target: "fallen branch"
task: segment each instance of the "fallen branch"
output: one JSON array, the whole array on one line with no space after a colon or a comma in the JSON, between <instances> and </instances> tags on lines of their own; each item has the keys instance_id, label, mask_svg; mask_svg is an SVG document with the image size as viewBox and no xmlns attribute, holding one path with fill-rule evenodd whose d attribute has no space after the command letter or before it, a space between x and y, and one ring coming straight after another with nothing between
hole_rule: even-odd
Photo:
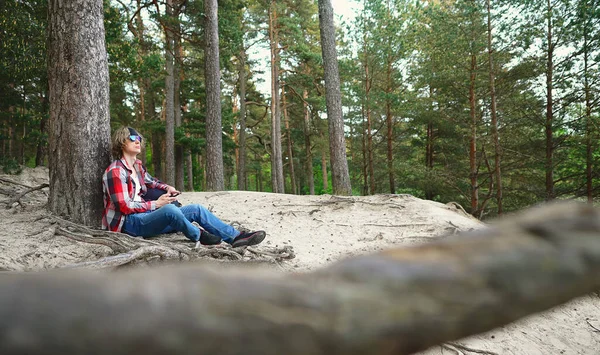
<instances>
[{"instance_id":1,"label":"fallen branch","mask_svg":"<svg viewBox=\"0 0 600 355\"><path fill-rule=\"evenodd\" d=\"M600 288L600 212L586 205L547 206L488 229L451 237L428 244L346 259L316 272L292 275L259 270L247 265L240 268L218 268L188 263L170 267L134 269L111 273L73 272L52 272L4 275L0 280L0 353L5 354L108 353L116 355L136 353L167 354L199 353L294 354L409 354L445 342L490 330L536 312L542 311ZM458 343L449 345L466 353Z\"/></svg>"},{"instance_id":2,"label":"fallen branch","mask_svg":"<svg viewBox=\"0 0 600 355\"><path fill-rule=\"evenodd\" d=\"M22 205L20 199L26 195L27 194L34 191L40 190L44 188L49 187L49 184L45 183L35 187L31 187L24 191L18 194L14 197L10 199L7 203L5 208L8 209L12 208L13 203L20 203L18 204Z\"/></svg>"},{"instance_id":3,"label":"fallen branch","mask_svg":"<svg viewBox=\"0 0 600 355\"><path fill-rule=\"evenodd\" d=\"M589 318L587 318L585 319L588 325L592 328L594 332L600 332L600 329L599 329L594 326L589 322Z\"/></svg>"},{"instance_id":4,"label":"fallen branch","mask_svg":"<svg viewBox=\"0 0 600 355\"><path fill-rule=\"evenodd\" d=\"M458 352L458 353L463 354L460 350L469 352L474 353L488 355L499 355L495 352L471 348L461 344L457 343L448 343L446 344L442 344L442 346L446 346L445 347Z\"/></svg>"}]
</instances>

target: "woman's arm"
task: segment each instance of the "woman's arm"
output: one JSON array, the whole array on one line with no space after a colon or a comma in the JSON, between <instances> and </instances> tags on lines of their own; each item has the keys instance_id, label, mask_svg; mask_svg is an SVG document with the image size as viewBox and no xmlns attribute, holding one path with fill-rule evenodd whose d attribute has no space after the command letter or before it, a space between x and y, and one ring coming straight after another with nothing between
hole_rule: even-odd
<instances>
[{"instance_id":1,"label":"woman's arm","mask_svg":"<svg viewBox=\"0 0 600 355\"><path fill-rule=\"evenodd\" d=\"M124 168L117 167L105 173L103 182L112 202L122 214L128 214L137 213L155 210L157 207L155 201L145 201L137 202L132 199L129 195L127 182L128 174Z\"/></svg>"}]
</instances>

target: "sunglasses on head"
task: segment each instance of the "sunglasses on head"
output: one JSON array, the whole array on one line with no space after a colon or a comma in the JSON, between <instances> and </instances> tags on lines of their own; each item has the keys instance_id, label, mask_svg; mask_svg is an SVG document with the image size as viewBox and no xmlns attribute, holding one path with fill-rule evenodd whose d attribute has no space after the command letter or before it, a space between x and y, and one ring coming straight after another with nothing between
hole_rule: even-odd
<instances>
[{"instance_id":1,"label":"sunglasses on head","mask_svg":"<svg viewBox=\"0 0 600 355\"><path fill-rule=\"evenodd\" d=\"M130 135L129 137L130 141L135 142L135 141L139 141L141 144L142 140L142 137L137 135Z\"/></svg>"}]
</instances>

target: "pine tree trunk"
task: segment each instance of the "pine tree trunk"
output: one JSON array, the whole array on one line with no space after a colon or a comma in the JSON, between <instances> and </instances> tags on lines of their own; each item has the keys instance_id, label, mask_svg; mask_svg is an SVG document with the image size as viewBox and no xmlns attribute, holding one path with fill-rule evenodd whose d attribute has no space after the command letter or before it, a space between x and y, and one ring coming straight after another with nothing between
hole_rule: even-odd
<instances>
[{"instance_id":1,"label":"pine tree trunk","mask_svg":"<svg viewBox=\"0 0 600 355\"><path fill-rule=\"evenodd\" d=\"M365 76L364 80L365 84L365 105L364 105L366 116L366 132L367 140L366 138L368 177L369 185L369 192L371 195L375 194L374 168L373 165L373 146L372 125L370 103L370 98L371 82L368 58L367 53L367 44L366 33L363 37L364 63L363 62Z\"/></svg>"},{"instance_id":2,"label":"pine tree trunk","mask_svg":"<svg viewBox=\"0 0 600 355\"><path fill-rule=\"evenodd\" d=\"M282 89L281 93L282 101L283 108L282 109L286 131L287 141L287 153L289 161L289 168L291 187L291 194L297 194L297 188L294 163L293 148L293 144L289 122L285 92L285 85L282 85Z\"/></svg>"},{"instance_id":3,"label":"pine tree trunk","mask_svg":"<svg viewBox=\"0 0 600 355\"><path fill-rule=\"evenodd\" d=\"M180 95L180 86L183 75L183 72L181 64L183 59L183 54L181 34L181 27L179 23L179 18L181 10L181 6L178 2L174 10L175 25L174 42L174 124L176 129L182 126L182 117ZM184 150L182 144L175 144L175 187L180 191L184 191Z\"/></svg>"},{"instance_id":4,"label":"pine tree trunk","mask_svg":"<svg viewBox=\"0 0 600 355\"><path fill-rule=\"evenodd\" d=\"M321 168L323 184L323 192L325 193L328 189L328 179L327 164L327 160L326 151L323 147L321 150Z\"/></svg>"},{"instance_id":5,"label":"pine tree trunk","mask_svg":"<svg viewBox=\"0 0 600 355\"><path fill-rule=\"evenodd\" d=\"M491 104L491 113L492 135L495 152L495 163L494 168L496 184L496 189L497 211L498 215L503 215L502 195L501 162L501 157L502 153L499 138L497 114L495 84L495 70L494 68L492 40L491 9L490 0L487 0L487 17L488 43L489 65L489 75Z\"/></svg>"},{"instance_id":6,"label":"pine tree trunk","mask_svg":"<svg viewBox=\"0 0 600 355\"><path fill-rule=\"evenodd\" d=\"M48 70L50 113L49 126L49 168L50 194L48 204L50 210L57 215L63 216L85 225L96 227L100 225L103 207L102 174L110 161L109 84L108 67L103 18L103 1L77 0L68 1L50 0L48 10L49 17L48 30Z\"/></svg>"},{"instance_id":7,"label":"pine tree trunk","mask_svg":"<svg viewBox=\"0 0 600 355\"><path fill-rule=\"evenodd\" d=\"M168 20L168 24L163 24L165 31L165 57L166 67L165 90L165 98L166 102L165 113L165 169L164 181L171 186L175 186L175 162L174 139L174 128L175 124L174 113L174 80L173 47L173 29L170 21L173 16L173 0L166 0L166 11Z\"/></svg>"},{"instance_id":8,"label":"pine tree trunk","mask_svg":"<svg viewBox=\"0 0 600 355\"><path fill-rule=\"evenodd\" d=\"M393 119L391 109L391 98L392 86L393 84L391 78L391 61L388 61L387 76L387 80L388 86L386 90L387 94L386 103L386 112L387 134L387 163L388 167L389 183L390 193L393 194L395 193L395 181L393 167Z\"/></svg>"},{"instance_id":9,"label":"pine tree trunk","mask_svg":"<svg viewBox=\"0 0 600 355\"><path fill-rule=\"evenodd\" d=\"M330 0L318 0L321 42L325 81L327 114L329 125L329 140L333 195L351 195L352 193L346 154L346 149L342 111L339 73L336 46L336 38L335 29L333 21L333 11Z\"/></svg>"},{"instance_id":10,"label":"pine tree trunk","mask_svg":"<svg viewBox=\"0 0 600 355\"><path fill-rule=\"evenodd\" d=\"M205 12L205 35L206 42L205 59L206 105L206 170L206 191L219 191L224 189L224 169L223 164L222 141L221 105L220 96L221 93L220 84L219 47L218 22L218 9L217 0L204 0Z\"/></svg>"},{"instance_id":11,"label":"pine tree trunk","mask_svg":"<svg viewBox=\"0 0 600 355\"><path fill-rule=\"evenodd\" d=\"M553 172L553 155L554 151L553 132L553 97L552 93L553 87L553 58L554 48L552 32L552 9L551 1L547 0L547 56L546 79L546 87L547 91L546 102L546 116L545 129L546 151L545 161L546 179L545 188L546 186L546 202L555 199Z\"/></svg>"},{"instance_id":12,"label":"pine tree trunk","mask_svg":"<svg viewBox=\"0 0 600 355\"><path fill-rule=\"evenodd\" d=\"M240 100L239 121L238 156L237 174L238 184L238 189L243 191L247 190L246 163L246 79L246 55L243 43L239 56L238 72L239 80L239 94Z\"/></svg>"},{"instance_id":13,"label":"pine tree trunk","mask_svg":"<svg viewBox=\"0 0 600 355\"><path fill-rule=\"evenodd\" d=\"M361 137L362 151L361 149L362 155L362 174L363 180L362 195L365 196L368 194L368 160L367 145L366 143L367 139L366 134L367 130L366 109L366 105L364 102L361 108L362 118L362 125L363 127Z\"/></svg>"},{"instance_id":14,"label":"pine tree trunk","mask_svg":"<svg viewBox=\"0 0 600 355\"><path fill-rule=\"evenodd\" d=\"M137 54L137 59L141 62L147 54L148 48L148 44L144 37L145 28L141 14L141 0L136 0L136 5L137 5L135 21L137 27L133 28L130 24L130 30L134 33L139 44ZM143 123L146 119L146 115L153 111L147 110L147 102L152 100L147 100L146 96L150 89L150 84L148 78L139 77L137 80L138 82L139 98L139 113L138 120ZM146 165L146 154L147 144L143 144L142 147L141 153L138 157L140 158L144 165ZM148 117L151 119L154 117Z\"/></svg>"},{"instance_id":15,"label":"pine tree trunk","mask_svg":"<svg viewBox=\"0 0 600 355\"><path fill-rule=\"evenodd\" d=\"M187 168L187 175L188 177L187 182L187 191L194 191L193 178L193 160L191 151L189 148L185 150L185 156Z\"/></svg>"},{"instance_id":16,"label":"pine tree trunk","mask_svg":"<svg viewBox=\"0 0 600 355\"><path fill-rule=\"evenodd\" d=\"M584 64L583 74L584 78L585 115L585 122L586 128L585 132L586 152L586 194L588 204L593 204L593 155L594 147L592 130L593 128L592 115L591 90L589 82L589 39L588 37L589 25L587 21L587 0L584 6L584 19L583 30L584 42L583 46Z\"/></svg>"},{"instance_id":17,"label":"pine tree trunk","mask_svg":"<svg viewBox=\"0 0 600 355\"><path fill-rule=\"evenodd\" d=\"M310 195L315 195L314 176L313 168L312 155L310 125L310 113L308 107L308 103L306 100L308 97L308 91L304 88L303 95L303 105L304 123L303 128L304 132L306 155L306 176L308 180L309 190Z\"/></svg>"},{"instance_id":18,"label":"pine tree trunk","mask_svg":"<svg viewBox=\"0 0 600 355\"><path fill-rule=\"evenodd\" d=\"M284 193L283 163L282 156L281 121L281 116L279 92L279 51L278 24L277 13L275 0L272 0L269 9L269 29L270 51L271 73L271 92L272 96L271 103L271 163L272 167L271 172L272 188L274 193Z\"/></svg>"},{"instance_id":19,"label":"pine tree trunk","mask_svg":"<svg viewBox=\"0 0 600 355\"><path fill-rule=\"evenodd\" d=\"M475 217L479 211L479 201L478 192L479 188L478 183L477 158L477 150L476 146L477 122L476 103L475 88L476 72L475 72L477 63L475 54L471 54L470 79L469 91L470 117L470 126L471 130L470 135L470 147L469 151L470 173L471 204L471 215L472 213Z\"/></svg>"},{"instance_id":20,"label":"pine tree trunk","mask_svg":"<svg viewBox=\"0 0 600 355\"><path fill-rule=\"evenodd\" d=\"M41 99L42 103L42 108L40 124L39 129L42 137L48 133L48 120L47 116L48 110L48 94L46 90L42 95ZM36 156L35 161L36 167L44 165L46 160L47 154L47 144L41 137L37 143L36 152Z\"/></svg>"}]
</instances>

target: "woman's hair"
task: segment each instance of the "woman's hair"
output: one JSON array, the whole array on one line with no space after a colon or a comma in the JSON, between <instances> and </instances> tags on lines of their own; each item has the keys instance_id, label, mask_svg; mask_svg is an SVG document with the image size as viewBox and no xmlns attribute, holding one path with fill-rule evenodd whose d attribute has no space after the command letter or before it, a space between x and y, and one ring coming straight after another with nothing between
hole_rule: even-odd
<instances>
[{"instance_id":1,"label":"woman's hair","mask_svg":"<svg viewBox=\"0 0 600 355\"><path fill-rule=\"evenodd\" d=\"M123 149L126 143L130 141L130 135L137 135L142 138L141 143L143 148L144 141L143 137L134 129L130 127L121 127L114 132L112 138L112 154L115 159L120 159L123 154Z\"/></svg>"}]
</instances>

